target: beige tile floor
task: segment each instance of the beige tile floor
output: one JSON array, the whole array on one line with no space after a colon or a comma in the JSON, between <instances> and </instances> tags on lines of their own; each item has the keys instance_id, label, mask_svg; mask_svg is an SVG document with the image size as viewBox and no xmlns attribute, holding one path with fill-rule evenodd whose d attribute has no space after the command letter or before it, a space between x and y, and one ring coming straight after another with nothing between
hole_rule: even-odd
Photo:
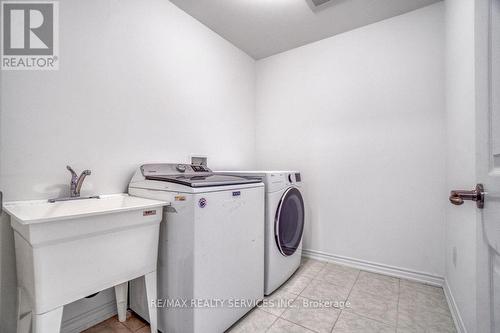
<instances>
[{"instance_id":1,"label":"beige tile floor","mask_svg":"<svg viewBox=\"0 0 500 333\"><path fill-rule=\"evenodd\" d=\"M128 310L126 321L122 323L118 321L118 319L116 315L82 332L84 333L144 333L150 333L150 329L148 323L143 320L132 312Z\"/></svg>"},{"instance_id":2,"label":"beige tile floor","mask_svg":"<svg viewBox=\"0 0 500 333\"><path fill-rule=\"evenodd\" d=\"M299 269L281 288L265 299L261 305L253 310L229 329L226 333L257 333L261 332L274 333L373 333L377 332L410 333L441 333L456 332L442 288L435 287L402 279L367 272L331 263L327 263L310 259L304 259ZM122 324L114 317L89 329L85 333L133 332L144 333L150 331L146 323L130 313L128 321Z\"/></svg>"}]
</instances>

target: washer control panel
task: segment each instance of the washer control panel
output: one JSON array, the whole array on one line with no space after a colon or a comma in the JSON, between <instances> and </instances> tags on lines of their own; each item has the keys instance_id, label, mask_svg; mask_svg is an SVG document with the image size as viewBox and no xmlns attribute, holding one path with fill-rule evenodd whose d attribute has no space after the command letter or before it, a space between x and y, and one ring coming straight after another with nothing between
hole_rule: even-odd
<instances>
[{"instance_id":1,"label":"washer control panel","mask_svg":"<svg viewBox=\"0 0 500 333\"><path fill-rule=\"evenodd\" d=\"M191 165L192 170L195 172L210 172L210 170L206 167L202 165Z\"/></svg>"},{"instance_id":2,"label":"washer control panel","mask_svg":"<svg viewBox=\"0 0 500 333\"><path fill-rule=\"evenodd\" d=\"M166 163L164 164L146 164L141 166L142 175L146 177L148 176L173 175L179 175L181 174L190 175L213 173L208 167L202 165L198 165L170 163Z\"/></svg>"}]
</instances>

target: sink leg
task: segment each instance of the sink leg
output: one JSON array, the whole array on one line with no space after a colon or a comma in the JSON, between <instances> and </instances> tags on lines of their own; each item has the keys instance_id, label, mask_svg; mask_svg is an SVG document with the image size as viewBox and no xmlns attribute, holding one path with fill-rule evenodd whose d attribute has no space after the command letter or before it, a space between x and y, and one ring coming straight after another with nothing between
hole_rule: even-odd
<instances>
[{"instance_id":1,"label":"sink leg","mask_svg":"<svg viewBox=\"0 0 500 333\"><path fill-rule=\"evenodd\" d=\"M128 286L128 282L127 282L114 286L118 314L118 318L120 322L122 322L126 321L127 302Z\"/></svg>"},{"instance_id":2,"label":"sink leg","mask_svg":"<svg viewBox=\"0 0 500 333\"><path fill-rule=\"evenodd\" d=\"M49 333L60 332L63 310L62 306L55 309L45 313L41 314L33 314L33 333Z\"/></svg>"},{"instance_id":3,"label":"sink leg","mask_svg":"<svg viewBox=\"0 0 500 333\"><path fill-rule=\"evenodd\" d=\"M16 333L30 333L31 329L31 323L32 319L31 306L29 300L24 291L22 287L17 287L18 297L17 320L17 328Z\"/></svg>"},{"instance_id":4,"label":"sink leg","mask_svg":"<svg viewBox=\"0 0 500 333\"><path fill-rule=\"evenodd\" d=\"M152 271L154 272L149 273L144 276L145 282L147 302L149 315L149 319L151 329L151 333L157 333L157 310L156 306L157 294L157 271Z\"/></svg>"}]
</instances>

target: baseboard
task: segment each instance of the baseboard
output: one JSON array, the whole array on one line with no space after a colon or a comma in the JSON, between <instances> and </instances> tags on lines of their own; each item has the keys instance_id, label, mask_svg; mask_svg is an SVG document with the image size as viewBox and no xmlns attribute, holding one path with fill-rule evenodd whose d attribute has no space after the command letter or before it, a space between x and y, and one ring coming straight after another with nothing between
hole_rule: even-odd
<instances>
[{"instance_id":1,"label":"baseboard","mask_svg":"<svg viewBox=\"0 0 500 333\"><path fill-rule=\"evenodd\" d=\"M467 333L467 330L462 319L461 315L450 288L448 283L446 279L445 279L443 288L447 301L449 307L456 327L458 333Z\"/></svg>"},{"instance_id":2,"label":"baseboard","mask_svg":"<svg viewBox=\"0 0 500 333\"><path fill-rule=\"evenodd\" d=\"M376 273L402 278L440 287L444 286L444 278L442 277L423 272L420 272L398 267L392 266L346 257L331 254L320 251L307 249L303 249L302 255L309 258L336 263L355 268Z\"/></svg>"},{"instance_id":3,"label":"baseboard","mask_svg":"<svg viewBox=\"0 0 500 333\"><path fill-rule=\"evenodd\" d=\"M81 314L62 323L61 330L62 333L78 333L103 321L117 314L116 302L113 300L89 311Z\"/></svg>"}]
</instances>

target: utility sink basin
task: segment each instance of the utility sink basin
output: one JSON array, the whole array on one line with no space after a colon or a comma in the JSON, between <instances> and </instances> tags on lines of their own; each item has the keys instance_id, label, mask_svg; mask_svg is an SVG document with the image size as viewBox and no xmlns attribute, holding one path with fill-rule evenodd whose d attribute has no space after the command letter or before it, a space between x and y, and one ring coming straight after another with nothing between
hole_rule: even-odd
<instances>
[{"instance_id":1,"label":"utility sink basin","mask_svg":"<svg viewBox=\"0 0 500 333\"><path fill-rule=\"evenodd\" d=\"M19 300L19 311L18 324L28 332L31 324L34 332L59 332L63 305L114 286L117 296L120 319L124 319L126 307L126 282L145 275L149 298L156 298L156 271L159 231L159 225L162 219L163 208L168 202L140 198L122 194L101 196L97 199L63 201L52 203L40 200L32 201L5 202L3 208L11 217L11 224L14 229Z\"/></svg>"},{"instance_id":2,"label":"utility sink basin","mask_svg":"<svg viewBox=\"0 0 500 333\"><path fill-rule=\"evenodd\" d=\"M73 219L88 216L92 216L117 212L122 212L151 207L156 207L168 204L166 202L140 198L123 194L115 194L113 195L102 195L98 197L82 200L74 200L51 202L44 200L18 201L6 202L3 207L9 214L17 219L22 224L28 224L53 221L67 219Z\"/></svg>"}]
</instances>

